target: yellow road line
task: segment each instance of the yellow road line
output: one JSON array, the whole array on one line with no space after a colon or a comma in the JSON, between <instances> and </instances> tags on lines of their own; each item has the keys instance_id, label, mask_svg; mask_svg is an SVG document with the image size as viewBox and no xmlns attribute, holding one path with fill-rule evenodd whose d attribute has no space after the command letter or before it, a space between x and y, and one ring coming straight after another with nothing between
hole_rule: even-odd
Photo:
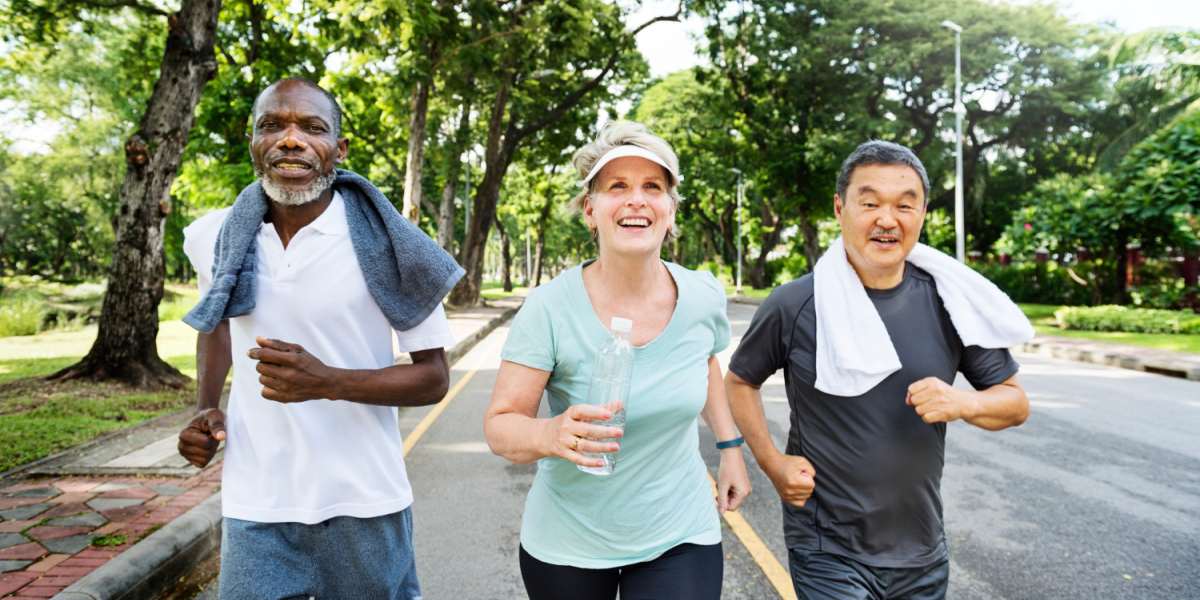
<instances>
[{"instance_id":1,"label":"yellow road line","mask_svg":"<svg viewBox=\"0 0 1200 600\"><path fill-rule=\"evenodd\" d=\"M734 534L738 538L783 600L797 600L791 578L787 569L778 561L752 527L738 511L727 511L722 516ZM710 482L716 496L716 483L709 474Z\"/></svg>"},{"instance_id":2,"label":"yellow road line","mask_svg":"<svg viewBox=\"0 0 1200 600\"><path fill-rule=\"evenodd\" d=\"M459 380L447 394L418 424L409 435L405 437L403 454L407 456L416 443L431 426L479 369L471 369Z\"/></svg>"}]
</instances>

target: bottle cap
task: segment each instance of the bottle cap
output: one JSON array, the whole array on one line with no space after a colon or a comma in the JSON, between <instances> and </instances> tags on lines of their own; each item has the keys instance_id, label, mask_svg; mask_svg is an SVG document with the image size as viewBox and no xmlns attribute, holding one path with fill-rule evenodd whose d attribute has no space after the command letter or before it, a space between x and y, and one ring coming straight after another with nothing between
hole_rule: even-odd
<instances>
[{"instance_id":1,"label":"bottle cap","mask_svg":"<svg viewBox=\"0 0 1200 600\"><path fill-rule=\"evenodd\" d=\"M618 317L613 317L611 320L611 327L612 331L622 333L630 333L632 330L632 320Z\"/></svg>"}]
</instances>

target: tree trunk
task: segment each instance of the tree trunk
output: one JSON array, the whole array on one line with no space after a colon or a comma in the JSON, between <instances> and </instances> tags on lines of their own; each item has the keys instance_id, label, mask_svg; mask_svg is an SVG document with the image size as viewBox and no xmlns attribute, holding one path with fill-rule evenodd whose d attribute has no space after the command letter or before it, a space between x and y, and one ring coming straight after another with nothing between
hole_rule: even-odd
<instances>
[{"instance_id":1,"label":"tree trunk","mask_svg":"<svg viewBox=\"0 0 1200 600\"><path fill-rule=\"evenodd\" d=\"M508 234L502 223L497 220L496 225L499 234L501 245L502 273L502 283L504 292L512 292L513 286L511 275L512 261L510 239Z\"/></svg>"},{"instance_id":2,"label":"tree trunk","mask_svg":"<svg viewBox=\"0 0 1200 600\"><path fill-rule=\"evenodd\" d=\"M475 306L479 300L487 235L495 215L501 184L518 146L522 140L560 121L588 94L597 88L613 70L625 49L615 45L605 66L593 77L566 95L554 106L548 107L532 116L530 122L519 124L515 115L506 120L509 96L516 81L515 69L519 58L514 55L508 56L500 70L502 79L496 94L491 113L486 150L484 178L476 192L473 207L474 215L466 236L461 261L467 274L449 295L448 304L457 307ZM678 21L683 8L681 3L674 15L654 17L626 33L633 38L648 26L661 21Z\"/></svg>"},{"instance_id":3,"label":"tree trunk","mask_svg":"<svg viewBox=\"0 0 1200 600\"><path fill-rule=\"evenodd\" d=\"M214 41L221 0L184 0L179 11L168 17L168 33L159 76L138 129L125 144L126 171L121 190L121 204L116 220L116 238L109 278L101 312L98 335L89 353L79 362L48 377L55 380L84 377L121 380L141 387L182 386L188 379L158 356L156 341L158 330L158 306L163 295L164 273L163 235L165 215L170 212L169 191L178 171L186 141L194 120L194 109L208 80L216 73Z\"/></svg>"},{"instance_id":4,"label":"tree trunk","mask_svg":"<svg viewBox=\"0 0 1200 600\"><path fill-rule=\"evenodd\" d=\"M549 196L547 196L538 217L536 233L537 238L535 247L532 274L533 276L533 287L539 286L542 277L546 229L550 211L553 205L553 199ZM550 176L554 175L553 169Z\"/></svg>"},{"instance_id":5,"label":"tree trunk","mask_svg":"<svg viewBox=\"0 0 1200 600\"><path fill-rule=\"evenodd\" d=\"M438 213L437 236L438 244L447 252L454 256L453 248L455 237L455 197L462 164L461 155L466 146L467 139L469 134L470 112L470 103L464 101L459 122L447 161L448 162L445 173L445 181Z\"/></svg>"},{"instance_id":6,"label":"tree trunk","mask_svg":"<svg viewBox=\"0 0 1200 600\"><path fill-rule=\"evenodd\" d=\"M807 212L801 212L799 215L798 224L803 236L803 246L809 272L813 270L822 253L819 238L819 232L816 226L810 220Z\"/></svg>"},{"instance_id":7,"label":"tree trunk","mask_svg":"<svg viewBox=\"0 0 1200 600\"><path fill-rule=\"evenodd\" d=\"M432 73L418 82L412 96L409 140L402 211L402 215L413 223L419 223L419 213L422 197L422 171L426 124L430 92L432 85Z\"/></svg>"},{"instance_id":8,"label":"tree trunk","mask_svg":"<svg viewBox=\"0 0 1200 600\"><path fill-rule=\"evenodd\" d=\"M749 282L754 289L766 289L773 286L773 282L768 273L768 258L771 251L777 246L782 234L782 229L778 219L768 203L764 202L760 205L760 218L764 230L760 237L760 247L759 252L749 272Z\"/></svg>"},{"instance_id":9,"label":"tree trunk","mask_svg":"<svg viewBox=\"0 0 1200 600\"><path fill-rule=\"evenodd\" d=\"M508 107L509 92L513 79L510 75L497 91L489 121L489 127L485 153L485 173L482 181L476 191L473 203L473 216L467 230L462 250L462 264L467 273L448 296L448 304L454 307L474 307L479 301L482 279L482 270L487 238L496 214L496 208L503 179L511 162L516 143L512 123L506 129L503 123Z\"/></svg>"},{"instance_id":10,"label":"tree trunk","mask_svg":"<svg viewBox=\"0 0 1200 600\"><path fill-rule=\"evenodd\" d=\"M483 180L474 197L472 218L463 247L462 262L467 274L449 295L448 302L452 307L470 307L478 304L482 281L483 264L487 237L490 232L490 225L494 219L502 181L511 160L511 153L506 153L505 157L488 166Z\"/></svg>"},{"instance_id":11,"label":"tree trunk","mask_svg":"<svg viewBox=\"0 0 1200 600\"><path fill-rule=\"evenodd\" d=\"M544 228L539 233L535 246L533 269L533 288L540 285L543 269L543 257L545 244L544 235Z\"/></svg>"}]
</instances>

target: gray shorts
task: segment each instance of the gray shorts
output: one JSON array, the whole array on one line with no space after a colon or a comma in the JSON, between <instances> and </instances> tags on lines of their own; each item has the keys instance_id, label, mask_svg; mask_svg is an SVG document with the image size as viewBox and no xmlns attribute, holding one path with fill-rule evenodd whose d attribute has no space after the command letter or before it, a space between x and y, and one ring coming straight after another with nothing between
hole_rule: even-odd
<instances>
[{"instance_id":1,"label":"gray shorts","mask_svg":"<svg viewBox=\"0 0 1200 600\"><path fill-rule=\"evenodd\" d=\"M925 567L903 568L884 568L868 566L843 556L822 552L811 552L789 547L790 570L797 597L802 600L940 600L946 597L949 579L949 561L944 560Z\"/></svg>"},{"instance_id":2,"label":"gray shorts","mask_svg":"<svg viewBox=\"0 0 1200 600\"><path fill-rule=\"evenodd\" d=\"M314 525L295 523L262 523L225 518L223 523L219 596L222 600L348 599L379 600L421 600L413 554L411 508L393 514L372 518L337 517Z\"/></svg>"}]
</instances>

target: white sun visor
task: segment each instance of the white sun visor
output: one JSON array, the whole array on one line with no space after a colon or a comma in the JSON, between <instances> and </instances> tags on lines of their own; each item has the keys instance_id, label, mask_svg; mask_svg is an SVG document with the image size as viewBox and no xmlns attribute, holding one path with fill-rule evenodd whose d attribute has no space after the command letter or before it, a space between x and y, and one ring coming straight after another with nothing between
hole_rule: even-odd
<instances>
[{"instance_id":1,"label":"white sun visor","mask_svg":"<svg viewBox=\"0 0 1200 600\"><path fill-rule=\"evenodd\" d=\"M585 188L590 182L601 170L607 164L613 160L624 157L639 157L655 163L663 167L675 181L669 182L673 187L683 180L664 160L654 153L639 146L625 144L613 148L603 155L595 164L580 184Z\"/></svg>"}]
</instances>

